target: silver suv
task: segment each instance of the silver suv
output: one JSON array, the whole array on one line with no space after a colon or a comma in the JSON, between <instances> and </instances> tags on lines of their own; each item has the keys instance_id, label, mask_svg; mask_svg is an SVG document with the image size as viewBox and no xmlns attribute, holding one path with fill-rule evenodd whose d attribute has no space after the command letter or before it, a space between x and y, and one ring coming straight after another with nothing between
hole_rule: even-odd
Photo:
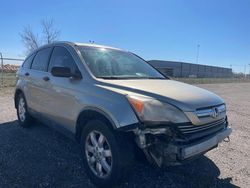
<instances>
[{"instance_id":1,"label":"silver suv","mask_svg":"<svg viewBox=\"0 0 250 188\"><path fill-rule=\"evenodd\" d=\"M17 73L17 82L14 100L20 127L27 127L32 125L33 120L37 119L72 134L80 144L85 169L93 183L99 186L111 186L120 182L128 170L140 153L145 154L147 160L156 166L180 164L188 160L193 159L218 146L219 143L229 136L231 130L228 126L225 103L220 97L206 90L169 79L148 64L145 60L130 52L115 48L105 46L66 42L57 42L37 49L28 56Z\"/></svg>"}]
</instances>

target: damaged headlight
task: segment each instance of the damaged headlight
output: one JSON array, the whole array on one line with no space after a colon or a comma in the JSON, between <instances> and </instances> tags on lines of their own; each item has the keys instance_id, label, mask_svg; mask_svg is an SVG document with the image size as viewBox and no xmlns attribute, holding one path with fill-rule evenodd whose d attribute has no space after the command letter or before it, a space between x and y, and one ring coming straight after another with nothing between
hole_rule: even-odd
<instances>
[{"instance_id":1,"label":"damaged headlight","mask_svg":"<svg viewBox=\"0 0 250 188\"><path fill-rule=\"evenodd\" d=\"M141 121L146 122L163 122L182 123L189 122L189 121L185 114L180 110L172 105L150 98L143 97L139 96L132 96L128 95L127 98L139 117Z\"/></svg>"}]
</instances>

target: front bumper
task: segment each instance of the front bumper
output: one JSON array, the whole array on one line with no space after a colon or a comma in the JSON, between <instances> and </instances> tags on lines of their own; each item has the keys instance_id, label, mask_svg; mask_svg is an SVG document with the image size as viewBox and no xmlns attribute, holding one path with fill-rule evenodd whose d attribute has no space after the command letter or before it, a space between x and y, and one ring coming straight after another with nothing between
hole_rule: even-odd
<instances>
[{"instance_id":1,"label":"front bumper","mask_svg":"<svg viewBox=\"0 0 250 188\"><path fill-rule=\"evenodd\" d=\"M191 144L190 145L186 145L180 146L176 145L173 147L176 147L177 155L179 160L184 160L190 158L191 158L197 155L202 154L218 146L218 142L219 143L229 136L231 134L232 130L231 128L225 128L225 129L217 133L211 137L207 138Z\"/></svg>"},{"instance_id":2,"label":"front bumper","mask_svg":"<svg viewBox=\"0 0 250 188\"><path fill-rule=\"evenodd\" d=\"M197 139L191 141L183 139L177 139L179 138L174 139L166 140L164 134L160 134L161 130L162 129L158 129L159 132L151 132L151 137L145 137L144 134L139 134L136 141L138 146L143 150L146 155L147 159L152 162L157 164L159 167L163 165L177 165L193 159L197 157L218 146L218 144L226 138L231 134L232 130L231 128L225 127L225 128L213 134Z\"/></svg>"},{"instance_id":3,"label":"front bumper","mask_svg":"<svg viewBox=\"0 0 250 188\"><path fill-rule=\"evenodd\" d=\"M135 140L137 144L144 152L147 158L150 162L155 163L159 166L166 165L177 165L193 159L197 157L218 146L219 143L225 139L231 134L232 130L228 125L227 118L218 121L200 126L196 126L183 124L179 125L157 125L151 126L147 125L145 129L136 129L134 132L136 136Z\"/></svg>"}]
</instances>

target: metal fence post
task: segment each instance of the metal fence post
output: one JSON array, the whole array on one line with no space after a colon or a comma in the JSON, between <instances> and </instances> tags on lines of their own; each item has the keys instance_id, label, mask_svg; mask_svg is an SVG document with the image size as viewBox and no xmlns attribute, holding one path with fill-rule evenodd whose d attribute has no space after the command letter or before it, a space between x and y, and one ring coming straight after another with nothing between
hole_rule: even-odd
<instances>
[{"instance_id":1,"label":"metal fence post","mask_svg":"<svg viewBox=\"0 0 250 188\"><path fill-rule=\"evenodd\" d=\"M3 87L3 74L4 70L3 59L2 54L0 51L1 63L1 87Z\"/></svg>"}]
</instances>

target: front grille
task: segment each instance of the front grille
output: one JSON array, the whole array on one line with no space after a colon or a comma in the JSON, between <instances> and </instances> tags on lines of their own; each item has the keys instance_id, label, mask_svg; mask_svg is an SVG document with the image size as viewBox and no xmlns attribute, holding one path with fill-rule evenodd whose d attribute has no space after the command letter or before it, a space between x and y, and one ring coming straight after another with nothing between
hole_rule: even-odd
<instances>
[{"instance_id":1,"label":"front grille","mask_svg":"<svg viewBox=\"0 0 250 188\"><path fill-rule=\"evenodd\" d=\"M198 117L199 118L213 117L214 118L218 117L224 113L226 112L226 107L223 103L222 105L210 107L208 108L204 108L198 109L196 110L196 114Z\"/></svg>"},{"instance_id":2,"label":"front grille","mask_svg":"<svg viewBox=\"0 0 250 188\"><path fill-rule=\"evenodd\" d=\"M191 139L200 137L209 135L218 131L226 127L226 121L223 117L223 119L207 124L203 125L179 125L178 128L182 134Z\"/></svg>"}]
</instances>

